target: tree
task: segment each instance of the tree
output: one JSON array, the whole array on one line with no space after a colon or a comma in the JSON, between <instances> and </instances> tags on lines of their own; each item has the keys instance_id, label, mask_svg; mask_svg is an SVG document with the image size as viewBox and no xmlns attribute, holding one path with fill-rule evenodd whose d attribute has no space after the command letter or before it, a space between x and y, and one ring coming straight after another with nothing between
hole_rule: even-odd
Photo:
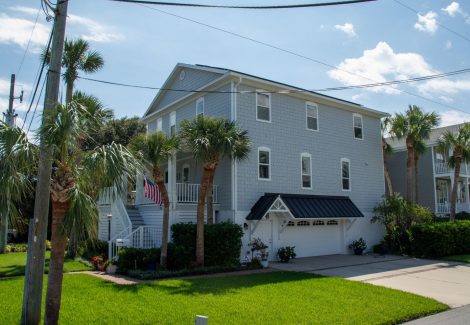
<instances>
[{"instance_id":1,"label":"tree","mask_svg":"<svg viewBox=\"0 0 470 325\"><path fill-rule=\"evenodd\" d=\"M26 134L19 127L11 127L0 121L0 220L0 253L5 253L8 233L8 226L9 222L13 224L19 223L21 214L16 205L23 199L29 196L33 189L30 177L36 168L38 156L38 151L36 146L29 142Z\"/></svg>"},{"instance_id":2,"label":"tree","mask_svg":"<svg viewBox=\"0 0 470 325\"><path fill-rule=\"evenodd\" d=\"M424 152L425 146L425 140L429 139L431 131L434 128L439 124L440 118L438 114L434 112L428 113L424 113L420 107L414 105L410 105L407 111L403 114L398 114L392 119L391 132L392 135L400 140L405 139L407 155L406 198L411 202L417 202L417 173L419 156Z\"/></svg>"},{"instance_id":3,"label":"tree","mask_svg":"<svg viewBox=\"0 0 470 325\"><path fill-rule=\"evenodd\" d=\"M111 189L110 195L120 195L127 190L121 181L123 176L135 175L141 166L131 153L123 146L116 144L101 146L89 151L82 151L79 144L81 140L87 136L87 130L97 121L92 121L89 112L81 105L75 102L64 105L59 105L48 115L40 129L40 135L52 150L53 164L53 172L51 178L52 217L51 234L51 252L46 299L45 324L57 324L59 316L63 271L63 267L67 237L72 231L78 232L78 237L86 232L89 237L96 231L99 212L97 204L97 200L100 190L106 187Z\"/></svg>"},{"instance_id":4,"label":"tree","mask_svg":"<svg viewBox=\"0 0 470 325\"><path fill-rule=\"evenodd\" d=\"M382 137L382 147L383 161L384 167L383 165L384 171L385 180L387 187L389 196L393 194L393 189L391 180L388 168L388 162L387 164L388 156L389 156L393 153L393 149L387 142L385 138L386 134L390 132L391 120L388 116L387 118L383 119L381 123Z\"/></svg>"},{"instance_id":5,"label":"tree","mask_svg":"<svg viewBox=\"0 0 470 325\"><path fill-rule=\"evenodd\" d=\"M454 169L454 174L450 204L450 220L455 222L456 207L458 184L460 176L461 164L470 161L470 124L466 124L463 126L459 127L457 133L446 131L439 140L438 145L439 151L448 152L452 149L453 154L449 157L448 166Z\"/></svg>"},{"instance_id":6,"label":"tree","mask_svg":"<svg viewBox=\"0 0 470 325\"><path fill-rule=\"evenodd\" d=\"M140 156L146 166L151 173L162 195L164 210L163 210L162 233L162 239L160 260L160 264L163 268L167 267L168 234L169 230L169 213L170 203L168 193L166 188L162 165L167 163L179 146L178 139L174 136L168 136L164 133L159 131L149 135L143 134L139 134L131 140L129 147Z\"/></svg>"},{"instance_id":7,"label":"tree","mask_svg":"<svg viewBox=\"0 0 470 325\"><path fill-rule=\"evenodd\" d=\"M86 40L80 39L75 40L65 40L64 53L62 59L62 66L64 69L62 76L64 78L66 85L66 103L72 102L74 85L79 76L79 71L82 71L87 74L93 73L101 69L104 64L104 60L98 52L90 50L90 45ZM49 63L50 53L47 52L42 54L45 58L47 63Z\"/></svg>"},{"instance_id":8,"label":"tree","mask_svg":"<svg viewBox=\"0 0 470 325\"><path fill-rule=\"evenodd\" d=\"M196 264L199 266L204 266L204 209L206 201L206 197L208 197L208 205L212 203L212 195L213 181L217 166L223 158L228 158L236 160L241 160L246 158L250 150L250 142L246 131L239 129L234 122L225 119L215 118L199 115L196 119L190 120L182 120L180 127L180 134L184 142L187 149L192 152L195 159L202 162L203 172L198 196L197 215L196 248ZM207 217L209 224L213 222L213 215L209 214Z\"/></svg>"}]
</instances>

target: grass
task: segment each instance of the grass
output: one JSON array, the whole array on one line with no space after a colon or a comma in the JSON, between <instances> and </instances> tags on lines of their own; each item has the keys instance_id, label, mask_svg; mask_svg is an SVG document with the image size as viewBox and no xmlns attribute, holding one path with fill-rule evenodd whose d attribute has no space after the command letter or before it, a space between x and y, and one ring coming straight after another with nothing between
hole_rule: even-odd
<instances>
[{"instance_id":1,"label":"grass","mask_svg":"<svg viewBox=\"0 0 470 325\"><path fill-rule=\"evenodd\" d=\"M269 273L215 278L168 280L125 286L120 286L88 275L78 274L64 276L63 293L60 324L192 324L196 314L209 316L209 324L394 324L447 309L449 307L431 299L395 290L363 283L302 273L288 272ZM3 324L19 323L23 283L22 277L0 280L0 296Z\"/></svg>"},{"instance_id":2,"label":"grass","mask_svg":"<svg viewBox=\"0 0 470 325\"><path fill-rule=\"evenodd\" d=\"M6 254L0 254L0 278L5 277L15 276L19 276L24 275L25 271L26 259L26 253L10 253ZM77 271L81 271L90 270L90 268L84 264L78 261L74 260L66 260L64 264L64 272ZM46 273L48 268L50 255L50 251L46 251Z\"/></svg>"},{"instance_id":3,"label":"grass","mask_svg":"<svg viewBox=\"0 0 470 325\"><path fill-rule=\"evenodd\" d=\"M466 255L457 255L449 256L444 259L448 260L455 261L459 262L470 263L470 254Z\"/></svg>"}]
</instances>

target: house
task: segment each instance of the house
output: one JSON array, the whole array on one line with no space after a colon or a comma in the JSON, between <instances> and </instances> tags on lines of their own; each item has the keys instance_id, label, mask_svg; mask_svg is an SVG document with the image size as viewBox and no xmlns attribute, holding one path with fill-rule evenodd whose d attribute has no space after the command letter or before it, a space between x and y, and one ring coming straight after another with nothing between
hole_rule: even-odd
<instances>
[{"instance_id":1,"label":"house","mask_svg":"<svg viewBox=\"0 0 470 325\"><path fill-rule=\"evenodd\" d=\"M464 124L435 128L431 132L430 138L425 142L426 146L426 151L420 156L418 164L418 183L417 202L422 205L428 207L431 211L437 215L446 215L450 213L450 199L454 177L454 170L448 166L448 161L452 153L438 150L438 141L442 134L448 131L457 132L459 127ZM387 159L389 172L394 192L398 192L405 196L406 194L406 159L407 155L405 141L394 138L388 138L387 141L395 152ZM465 211L470 212L470 165L462 163L460 175L458 182L456 212Z\"/></svg>"},{"instance_id":2,"label":"house","mask_svg":"<svg viewBox=\"0 0 470 325\"><path fill-rule=\"evenodd\" d=\"M284 246L294 246L298 257L344 253L348 253L348 243L363 236L370 247L384 238L382 226L370 222L374 206L381 200L385 190L384 183L380 119L388 114L350 102L237 71L200 65L177 64L143 116L142 121L146 123L148 132L161 131L173 134L177 133L181 121L201 114L234 120L240 128L247 130L252 143L248 159L238 162L226 159L219 166L214 179L213 198L216 222L232 222L242 225L244 230L242 257L247 253L249 240L259 236L269 247L270 257L274 259L278 248ZM146 247L160 244L162 210L143 196L142 179L138 179L133 202L110 202L102 207L100 235L103 239L109 239L114 253L117 239L123 239L119 244ZM170 223L196 222L196 208L202 165L193 159L190 153L177 152L164 169L171 202Z\"/></svg>"}]
</instances>

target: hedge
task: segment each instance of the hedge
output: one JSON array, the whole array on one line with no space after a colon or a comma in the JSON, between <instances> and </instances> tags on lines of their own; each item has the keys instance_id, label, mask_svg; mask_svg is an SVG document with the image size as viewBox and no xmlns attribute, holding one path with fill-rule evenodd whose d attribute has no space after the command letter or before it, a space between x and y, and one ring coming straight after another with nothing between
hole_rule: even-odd
<instances>
[{"instance_id":1,"label":"hedge","mask_svg":"<svg viewBox=\"0 0 470 325\"><path fill-rule=\"evenodd\" d=\"M204 230L204 240L205 266L223 266L238 265L240 260L240 252L242 245L241 239L243 235L243 230L240 225L229 223L221 223L219 224L205 225ZM172 225L171 229L172 235L172 242L177 247L184 247L185 251L183 255L191 260L195 260L196 228L196 224L184 224L180 223Z\"/></svg>"},{"instance_id":2,"label":"hedge","mask_svg":"<svg viewBox=\"0 0 470 325\"><path fill-rule=\"evenodd\" d=\"M428 224L416 225L411 228L412 248L414 255L422 257L441 257L453 255L466 254L470 253L470 221L466 220L465 221L445 222L436 222Z\"/></svg>"}]
</instances>

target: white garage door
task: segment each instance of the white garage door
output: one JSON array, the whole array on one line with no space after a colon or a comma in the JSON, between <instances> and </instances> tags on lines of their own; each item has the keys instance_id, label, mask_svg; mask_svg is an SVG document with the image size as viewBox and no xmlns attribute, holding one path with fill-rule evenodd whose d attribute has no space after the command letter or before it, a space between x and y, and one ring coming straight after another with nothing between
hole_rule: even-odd
<instances>
[{"instance_id":1,"label":"white garage door","mask_svg":"<svg viewBox=\"0 0 470 325\"><path fill-rule=\"evenodd\" d=\"M321 221L317 220L309 221L303 220L305 221L294 221L290 223L293 226L287 226L280 235L274 234L274 248L275 253L279 247L286 246L295 246L295 250L297 257L318 256L322 255L339 254L343 252L341 233L341 223L338 221Z\"/></svg>"}]
</instances>

